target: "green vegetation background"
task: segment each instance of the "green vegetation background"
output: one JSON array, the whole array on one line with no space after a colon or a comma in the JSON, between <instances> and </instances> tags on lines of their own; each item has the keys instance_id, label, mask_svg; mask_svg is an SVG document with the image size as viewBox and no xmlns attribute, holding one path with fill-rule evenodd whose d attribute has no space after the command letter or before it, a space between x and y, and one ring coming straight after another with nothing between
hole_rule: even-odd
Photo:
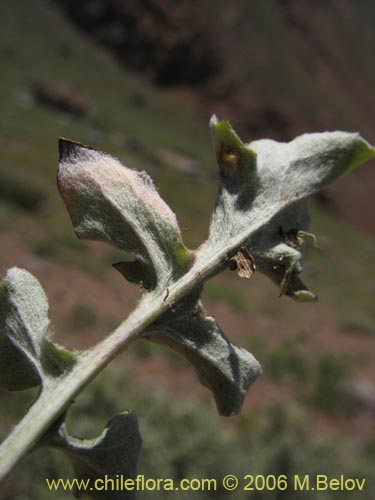
<instances>
[{"instance_id":1,"label":"green vegetation background","mask_svg":"<svg viewBox=\"0 0 375 500\"><path fill-rule=\"evenodd\" d=\"M265 374L249 394L242 415L228 420L217 416L212 401L193 378L184 378L189 369L173 354L141 343L107 369L74 404L68 421L73 434L88 436L98 434L112 415L130 407L137 412L144 441L139 472L150 477L221 477L227 474L325 474L332 476L366 477L366 491L359 497L358 493L340 493L340 499L373 498L374 488L371 462L375 457L375 445L371 428L372 411L351 387L359 375L366 378L373 368L374 309L371 276L374 272L374 240L314 206L312 210L313 230L320 239L321 250L309 249L306 258L307 282L321 296L321 302L312 306L297 305L277 297L277 290L258 276L246 284L228 273L207 284L205 295L207 304L230 329L226 334L255 354L264 367ZM0 159L0 187L1 271L14 264L33 271L51 294L52 314L60 341L77 347L90 345L115 326L122 308L126 313L137 301L137 291L115 276L109 265L120 258L116 251L76 240L55 186L58 136L63 136L98 147L151 174L160 192L177 214L189 245L197 245L204 239L216 189L215 170L207 128L187 109L171 103L165 95L142 79L118 66L111 56L84 37L48 2L20 0L1 4ZM28 457L0 489L0 499L32 500L70 498L68 492L48 493L44 478L73 476L68 464L57 452L41 450ZM89 104L89 113L80 120L37 104L33 96L35 85L45 81L67 81L80 90ZM36 392L28 391L22 394L0 393L0 434L3 438L28 407ZM168 150L189 158L198 166L198 173L193 177L160 160L160 151ZM337 498L336 493L293 493L252 493L251 499L314 498L324 499ZM189 493L186 498L248 499L243 492ZM139 498L164 499L163 493L140 493ZM155 383L150 382L155 357L158 373ZM168 384L170 377L181 381L183 390ZM104 295L84 288L94 282ZM116 296L115 308L101 304ZM82 276L73 284L68 281L71 275Z\"/></svg>"}]
</instances>

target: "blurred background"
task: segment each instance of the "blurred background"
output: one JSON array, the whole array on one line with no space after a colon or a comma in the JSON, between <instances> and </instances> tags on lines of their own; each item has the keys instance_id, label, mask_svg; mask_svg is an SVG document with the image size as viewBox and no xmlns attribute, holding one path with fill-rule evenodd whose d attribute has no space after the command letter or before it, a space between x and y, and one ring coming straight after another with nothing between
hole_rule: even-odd
<instances>
[{"instance_id":1,"label":"blurred background","mask_svg":"<svg viewBox=\"0 0 375 500\"><path fill-rule=\"evenodd\" d=\"M124 280L110 265L123 257L112 247L77 240L56 188L57 140L60 136L97 147L150 174L164 199L177 213L187 244L194 248L205 239L216 192L216 168L211 149L207 120L213 112L230 120L245 142L263 137L286 141L303 132L341 129L358 132L374 143L374 95L375 3L370 0L259 0L179 0L0 0L0 179L1 275L11 266L24 267L38 277L47 293L57 341L72 348L90 347L113 329L137 303L139 290ZM251 351L261 363L265 372L251 389L239 417L218 418L211 394L200 386L190 366L172 352L141 341L108 367L74 404L67 419L71 433L93 438L115 413L132 407L138 415L144 442L139 472L151 477L221 477L227 474L322 474L367 478L365 492L340 493L340 499L374 498L374 478L370 466L375 457L374 424L374 242L375 222L373 205L374 165L370 163L332 185L311 200L312 231L318 236L319 247L306 250L304 280L321 298L316 304L295 304L285 297L278 299L278 290L259 274L246 282L227 272L206 284L203 302L231 340ZM26 459L0 489L0 499L70 498L69 492L48 493L43 478L73 476L61 454L42 450ZM35 398L36 390L16 394L0 392L0 437L5 436ZM252 500L299 498L296 492L252 492ZM218 491L214 496L221 499L247 499L246 493ZM335 493L302 492L301 499L330 499ZM163 492L139 493L139 498L162 499ZM211 499L210 493L194 492L188 498Z\"/></svg>"}]
</instances>

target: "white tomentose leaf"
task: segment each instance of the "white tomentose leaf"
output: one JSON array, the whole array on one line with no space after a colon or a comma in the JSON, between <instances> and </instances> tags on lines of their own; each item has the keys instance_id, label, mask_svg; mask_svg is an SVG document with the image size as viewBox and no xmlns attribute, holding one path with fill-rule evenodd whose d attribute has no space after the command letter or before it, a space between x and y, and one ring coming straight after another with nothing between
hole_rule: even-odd
<instances>
[{"instance_id":1,"label":"white tomentose leaf","mask_svg":"<svg viewBox=\"0 0 375 500\"><path fill-rule=\"evenodd\" d=\"M21 390L44 383L49 376L57 377L70 368L75 362L75 355L51 342L52 333L50 321L48 317L48 301L43 289L37 279L27 271L17 268L11 268L7 273L0 287L0 386L10 390Z\"/></svg>"},{"instance_id":2,"label":"white tomentose leaf","mask_svg":"<svg viewBox=\"0 0 375 500\"><path fill-rule=\"evenodd\" d=\"M78 499L88 494L95 499L116 500L134 500L136 493L136 488L131 489L130 481L136 479L138 464L138 457L142 443L136 415L130 410L111 418L101 435L93 439L82 439L69 435L64 423L60 428L57 433L47 436L46 444L60 449L66 453L73 466L77 480L90 481L90 487L87 491L75 489L74 494Z\"/></svg>"},{"instance_id":3,"label":"white tomentose leaf","mask_svg":"<svg viewBox=\"0 0 375 500\"><path fill-rule=\"evenodd\" d=\"M281 143L266 139L243 144L226 121L218 122L214 117L211 123L220 171L219 175L220 187L216 206L211 223L210 234L211 243L218 241L258 229L265 224L282 209L315 192L336 178L346 173L362 162L375 157L375 149L356 133L332 132L305 134L288 143Z\"/></svg>"},{"instance_id":4,"label":"white tomentose leaf","mask_svg":"<svg viewBox=\"0 0 375 500\"><path fill-rule=\"evenodd\" d=\"M71 217L76 234L81 238L105 241L115 245L137 259L135 272L128 268L124 276L130 275L130 279L142 268L144 276L143 284L147 288L153 288L158 284L162 289L171 279L175 279L190 264L192 256L183 244L179 227L175 215L165 202L161 199L150 178L146 173L131 169L123 165L116 159L104 153L64 139L60 139L60 159L58 175L58 187Z\"/></svg>"},{"instance_id":5,"label":"white tomentose leaf","mask_svg":"<svg viewBox=\"0 0 375 500\"><path fill-rule=\"evenodd\" d=\"M296 275L302 270L301 263L303 246L302 241L306 236L307 222L306 216L301 217L305 210L304 199L338 177L345 174L361 163L375 157L375 149L356 133L332 132L305 134L288 143L280 143L269 139L255 141L244 145L227 121L218 122L215 116L210 120L216 154L219 167L219 191L215 208L211 222L209 239L200 252L204 259L204 254L224 253L226 249L229 254L240 245L245 245L254 258L256 267L270 276L282 286L282 293L287 293L297 300L315 299L314 295L306 291Z\"/></svg>"},{"instance_id":6,"label":"white tomentose leaf","mask_svg":"<svg viewBox=\"0 0 375 500\"><path fill-rule=\"evenodd\" d=\"M183 356L191 363L195 370L201 383L212 391L219 414L227 416L238 414L242 407L247 391L261 373L260 365L253 355L244 349L235 345L228 340L214 318L206 316L203 307L197 300L200 290L188 297L153 323L144 334L147 339L169 347Z\"/></svg>"},{"instance_id":7,"label":"white tomentose leaf","mask_svg":"<svg viewBox=\"0 0 375 500\"><path fill-rule=\"evenodd\" d=\"M1 285L0 292L0 385L9 390L19 390L41 384L42 367L40 362L43 339L49 332L48 305L47 298L38 280L26 271L16 268L11 268L7 273Z\"/></svg>"}]
</instances>

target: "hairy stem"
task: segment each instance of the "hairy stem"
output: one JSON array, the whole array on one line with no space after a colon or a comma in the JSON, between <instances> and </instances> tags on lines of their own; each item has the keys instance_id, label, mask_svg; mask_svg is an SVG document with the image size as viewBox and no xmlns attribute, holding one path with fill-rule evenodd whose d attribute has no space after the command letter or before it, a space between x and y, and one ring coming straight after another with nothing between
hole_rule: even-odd
<instances>
[{"instance_id":1,"label":"hairy stem","mask_svg":"<svg viewBox=\"0 0 375 500\"><path fill-rule=\"evenodd\" d=\"M147 293L143 297L137 308L129 316L116 330L97 345L81 354L78 361L73 370L57 382L49 378L49 383L44 387L38 399L8 437L4 441L0 447L0 481L4 478L24 455L30 451L56 420L69 406L74 399L95 376L118 354L122 351L143 332L145 328L151 324L175 303L187 294L198 284L203 282L222 268L228 255L235 253L248 235L243 232L230 240L226 245L221 242L220 250L210 246L202 246L196 253L196 260L192 268L168 289L168 294L163 290ZM255 224L254 230L261 224Z\"/></svg>"},{"instance_id":2,"label":"hairy stem","mask_svg":"<svg viewBox=\"0 0 375 500\"><path fill-rule=\"evenodd\" d=\"M157 315L156 299L153 308L146 308L149 301L143 301L139 308L108 337L93 348L81 354L79 360L72 371L63 378L57 381L49 379L36 402L0 447L0 479L4 478L23 455L30 451L37 442L50 427L53 423L68 407L73 400L98 372L102 370L120 349L124 349Z\"/></svg>"},{"instance_id":3,"label":"hairy stem","mask_svg":"<svg viewBox=\"0 0 375 500\"><path fill-rule=\"evenodd\" d=\"M0 480L4 478L24 455L30 451L56 420L69 406L72 401L91 380L119 353L141 334L144 329L154 321L176 302L184 296L195 286L206 279L217 268L221 265L225 252L213 255L210 263L205 259L197 260L195 265L175 284L170 289L166 299L166 290L145 294L135 311L111 334L92 348L82 353L73 370L57 382L52 379L48 379L48 383L44 386L39 397L29 411L2 444L0 448Z\"/></svg>"}]
</instances>

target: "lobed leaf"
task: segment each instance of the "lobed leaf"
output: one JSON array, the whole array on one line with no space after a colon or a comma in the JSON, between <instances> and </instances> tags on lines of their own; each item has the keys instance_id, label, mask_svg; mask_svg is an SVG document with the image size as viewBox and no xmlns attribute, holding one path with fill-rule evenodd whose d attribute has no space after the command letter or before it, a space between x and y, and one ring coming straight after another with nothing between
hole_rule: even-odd
<instances>
[{"instance_id":1,"label":"lobed leaf","mask_svg":"<svg viewBox=\"0 0 375 500\"><path fill-rule=\"evenodd\" d=\"M288 143L280 143L269 139L255 141L244 145L227 121L218 122L215 116L211 120L211 127L216 155L219 166L219 191L215 209L211 221L209 238L205 250L213 253L227 249L229 254L241 244L245 245L254 259L257 268L269 276L281 286L281 294L285 293L298 300L313 300L317 297L307 291L297 275L302 271L302 260L303 240L298 235L302 236L307 228L306 206L302 200L336 178L348 172L360 163L375 157L375 149L356 133L332 132L305 134Z\"/></svg>"},{"instance_id":2,"label":"lobed leaf","mask_svg":"<svg viewBox=\"0 0 375 500\"><path fill-rule=\"evenodd\" d=\"M138 457L142 442L135 413L128 411L111 418L101 435L93 439L82 439L70 436L64 423L60 428L57 435L49 437L49 445L63 450L67 455L75 471L75 477L78 481L85 480L90 480L90 486L92 490L86 492L75 489L74 494L78 499L87 494L96 499L121 500L134 500L137 491L123 488L124 482L128 479L135 479L137 475ZM99 485L95 490L94 484ZM112 490L111 484L115 485Z\"/></svg>"},{"instance_id":3,"label":"lobed leaf","mask_svg":"<svg viewBox=\"0 0 375 500\"><path fill-rule=\"evenodd\" d=\"M105 241L117 246L136 259L134 263L127 262L121 267L121 271L129 281L141 281L145 288L165 287L167 283L181 275L191 263L192 255L183 244L179 227L175 215L165 202L161 199L150 178L146 173L127 168L116 159L104 153L64 139L60 139L60 159L58 175L58 188L69 212L77 237Z\"/></svg>"},{"instance_id":4,"label":"lobed leaf","mask_svg":"<svg viewBox=\"0 0 375 500\"><path fill-rule=\"evenodd\" d=\"M0 287L0 387L13 391L21 390L39 385L49 376L59 376L71 367L75 361L74 355L51 342L51 325L48 316L48 300L38 280L27 271L13 267L7 273Z\"/></svg>"},{"instance_id":5,"label":"lobed leaf","mask_svg":"<svg viewBox=\"0 0 375 500\"><path fill-rule=\"evenodd\" d=\"M246 393L250 386L261 373L261 367L254 357L244 349L236 346L229 341L213 318L206 316L200 303L195 303L195 308L191 307L192 300L188 297L172 310L165 314L148 329L145 335L149 340L165 345L184 356L193 366L201 383L212 391L220 415L228 416L239 413L243 404Z\"/></svg>"}]
</instances>

